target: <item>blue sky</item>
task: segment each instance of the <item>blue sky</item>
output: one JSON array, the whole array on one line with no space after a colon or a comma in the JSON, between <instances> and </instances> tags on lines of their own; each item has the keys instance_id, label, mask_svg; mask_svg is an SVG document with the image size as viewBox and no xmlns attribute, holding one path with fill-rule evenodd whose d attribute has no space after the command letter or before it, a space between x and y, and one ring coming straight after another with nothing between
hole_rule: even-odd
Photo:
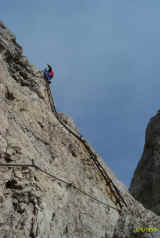
<instances>
[{"instance_id":1,"label":"blue sky","mask_svg":"<svg viewBox=\"0 0 160 238\"><path fill-rule=\"evenodd\" d=\"M159 65L160 59L160 26L159 28L160 16L159 12L160 6L160 1L140 0L129 1L127 0L79 0L81 1L70 0L22 1L18 0L12 1L6 0L1 3L0 13L2 21L17 35L17 41L24 47L24 54L29 58L30 62L42 69L47 62L54 66L55 72L55 77L52 86L55 101L57 106L57 110L71 115L80 131L88 140L89 142L103 158L116 175L125 185L129 186L134 171L143 151L145 131L146 126L149 120L157 111L160 107L159 98L160 100L160 69Z\"/></svg>"}]
</instances>

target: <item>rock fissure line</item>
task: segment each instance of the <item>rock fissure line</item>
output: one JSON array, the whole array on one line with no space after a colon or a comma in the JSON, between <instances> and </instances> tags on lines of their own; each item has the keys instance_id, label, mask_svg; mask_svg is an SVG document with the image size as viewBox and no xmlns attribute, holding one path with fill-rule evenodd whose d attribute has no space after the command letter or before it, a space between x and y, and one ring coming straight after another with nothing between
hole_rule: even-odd
<instances>
[{"instance_id":1,"label":"rock fissure line","mask_svg":"<svg viewBox=\"0 0 160 238\"><path fill-rule=\"evenodd\" d=\"M111 196L111 198L113 202L114 202L117 207L118 204L121 211L122 209L124 204L128 209L128 205L127 204L120 193L120 192L107 173L103 167L98 160L96 154L93 152L88 144L88 142L81 136L77 134L71 129L67 126L60 120L57 112L56 109L52 95L51 90L48 83L46 81L46 84L48 95L49 100L52 112L54 113L57 119L60 123L66 129L74 136L80 141L81 141L87 150L90 156L90 158L94 163L101 174L110 190L111 194L112 195L113 195L116 201L113 200Z\"/></svg>"},{"instance_id":2,"label":"rock fissure line","mask_svg":"<svg viewBox=\"0 0 160 238\"><path fill-rule=\"evenodd\" d=\"M54 175L49 173L49 172L42 169L39 166L38 167L32 159L32 164L4 164L0 163L0 167L32 167L49 176L50 177L51 177L63 183L67 184L68 187L72 187L84 195L89 197L91 199L98 202L98 203L102 204L105 208L109 209L110 208L117 210L118 209L114 207L105 203L89 194L90 193L87 193L74 185L73 183L69 182L66 181L62 179L57 177ZM118 211L120 212L119 208Z\"/></svg>"}]
</instances>

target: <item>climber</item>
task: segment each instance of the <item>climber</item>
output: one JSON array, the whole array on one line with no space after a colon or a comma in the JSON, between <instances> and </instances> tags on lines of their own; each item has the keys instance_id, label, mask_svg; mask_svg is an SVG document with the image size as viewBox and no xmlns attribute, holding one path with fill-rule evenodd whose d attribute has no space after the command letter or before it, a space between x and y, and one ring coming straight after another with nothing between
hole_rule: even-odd
<instances>
[{"instance_id":1,"label":"climber","mask_svg":"<svg viewBox=\"0 0 160 238\"><path fill-rule=\"evenodd\" d=\"M51 80L54 76L54 72L52 68L49 64L47 64L48 68L49 69L45 69L44 74L44 75L45 78L50 85L51 81Z\"/></svg>"}]
</instances>

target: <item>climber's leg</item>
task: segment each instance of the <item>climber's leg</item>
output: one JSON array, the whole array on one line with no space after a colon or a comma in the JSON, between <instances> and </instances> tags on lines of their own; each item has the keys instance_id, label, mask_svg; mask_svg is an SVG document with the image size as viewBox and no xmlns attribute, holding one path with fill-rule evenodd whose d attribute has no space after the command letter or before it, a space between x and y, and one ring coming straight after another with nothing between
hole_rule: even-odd
<instances>
[{"instance_id":1,"label":"climber's leg","mask_svg":"<svg viewBox=\"0 0 160 238\"><path fill-rule=\"evenodd\" d=\"M46 80L50 83L50 79L51 80L49 72L44 72L44 76Z\"/></svg>"}]
</instances>

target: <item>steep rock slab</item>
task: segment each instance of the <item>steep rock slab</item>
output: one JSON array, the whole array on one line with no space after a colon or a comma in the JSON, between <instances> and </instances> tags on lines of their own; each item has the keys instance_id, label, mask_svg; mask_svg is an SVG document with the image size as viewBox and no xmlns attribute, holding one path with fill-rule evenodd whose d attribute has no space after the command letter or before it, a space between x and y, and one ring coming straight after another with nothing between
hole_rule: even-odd
<instances>
[{"instance_id":1,"label":"steep rock slab","mask_svg":"<svg viewBox=\"0 0 160 238\"><path fill-rule=\"evenodd\" d=\"M5 164L32 164L32 159L36 165L55 176L54 178L47 175L32 167L23 166L15 167L0 167L0 205L1 209L0 228L0 237L5 238L41 237L45 238L58 237L112 237L114 226L119 216L115 206L107 194L105 183L99 174L95 171L84 146L61 125L53 113L51 112L43 74L30 64L26 58L22 55L22 48L16 43L15 38L5 26L2 22L0 25L0 43L1 47L0 58L0 98L1 102L0 113L0 163ZM61 180L56 179L56 177L73 184L78 188L98 199L104 203L102 204L81 193ZM73 123L67 117L63 116L64 120L71 125ZM115 208L110 211L103 204L107 204Z\"/></svg>"},{"instance_id":2,"label":"steep rock slab","mask_svg":"<svg viewBox=\"0 0 160 238\"><path fill-rule=\"evenodd\" d=\"M130 190L131 194L147 208L158 214L160 214L160 114L158 111L157 115L152 118L149 123L146 130L146 136L145 140L144 151L141 159L138 164L136 169L131 183Z\"/></svg>"}]
</instances>

